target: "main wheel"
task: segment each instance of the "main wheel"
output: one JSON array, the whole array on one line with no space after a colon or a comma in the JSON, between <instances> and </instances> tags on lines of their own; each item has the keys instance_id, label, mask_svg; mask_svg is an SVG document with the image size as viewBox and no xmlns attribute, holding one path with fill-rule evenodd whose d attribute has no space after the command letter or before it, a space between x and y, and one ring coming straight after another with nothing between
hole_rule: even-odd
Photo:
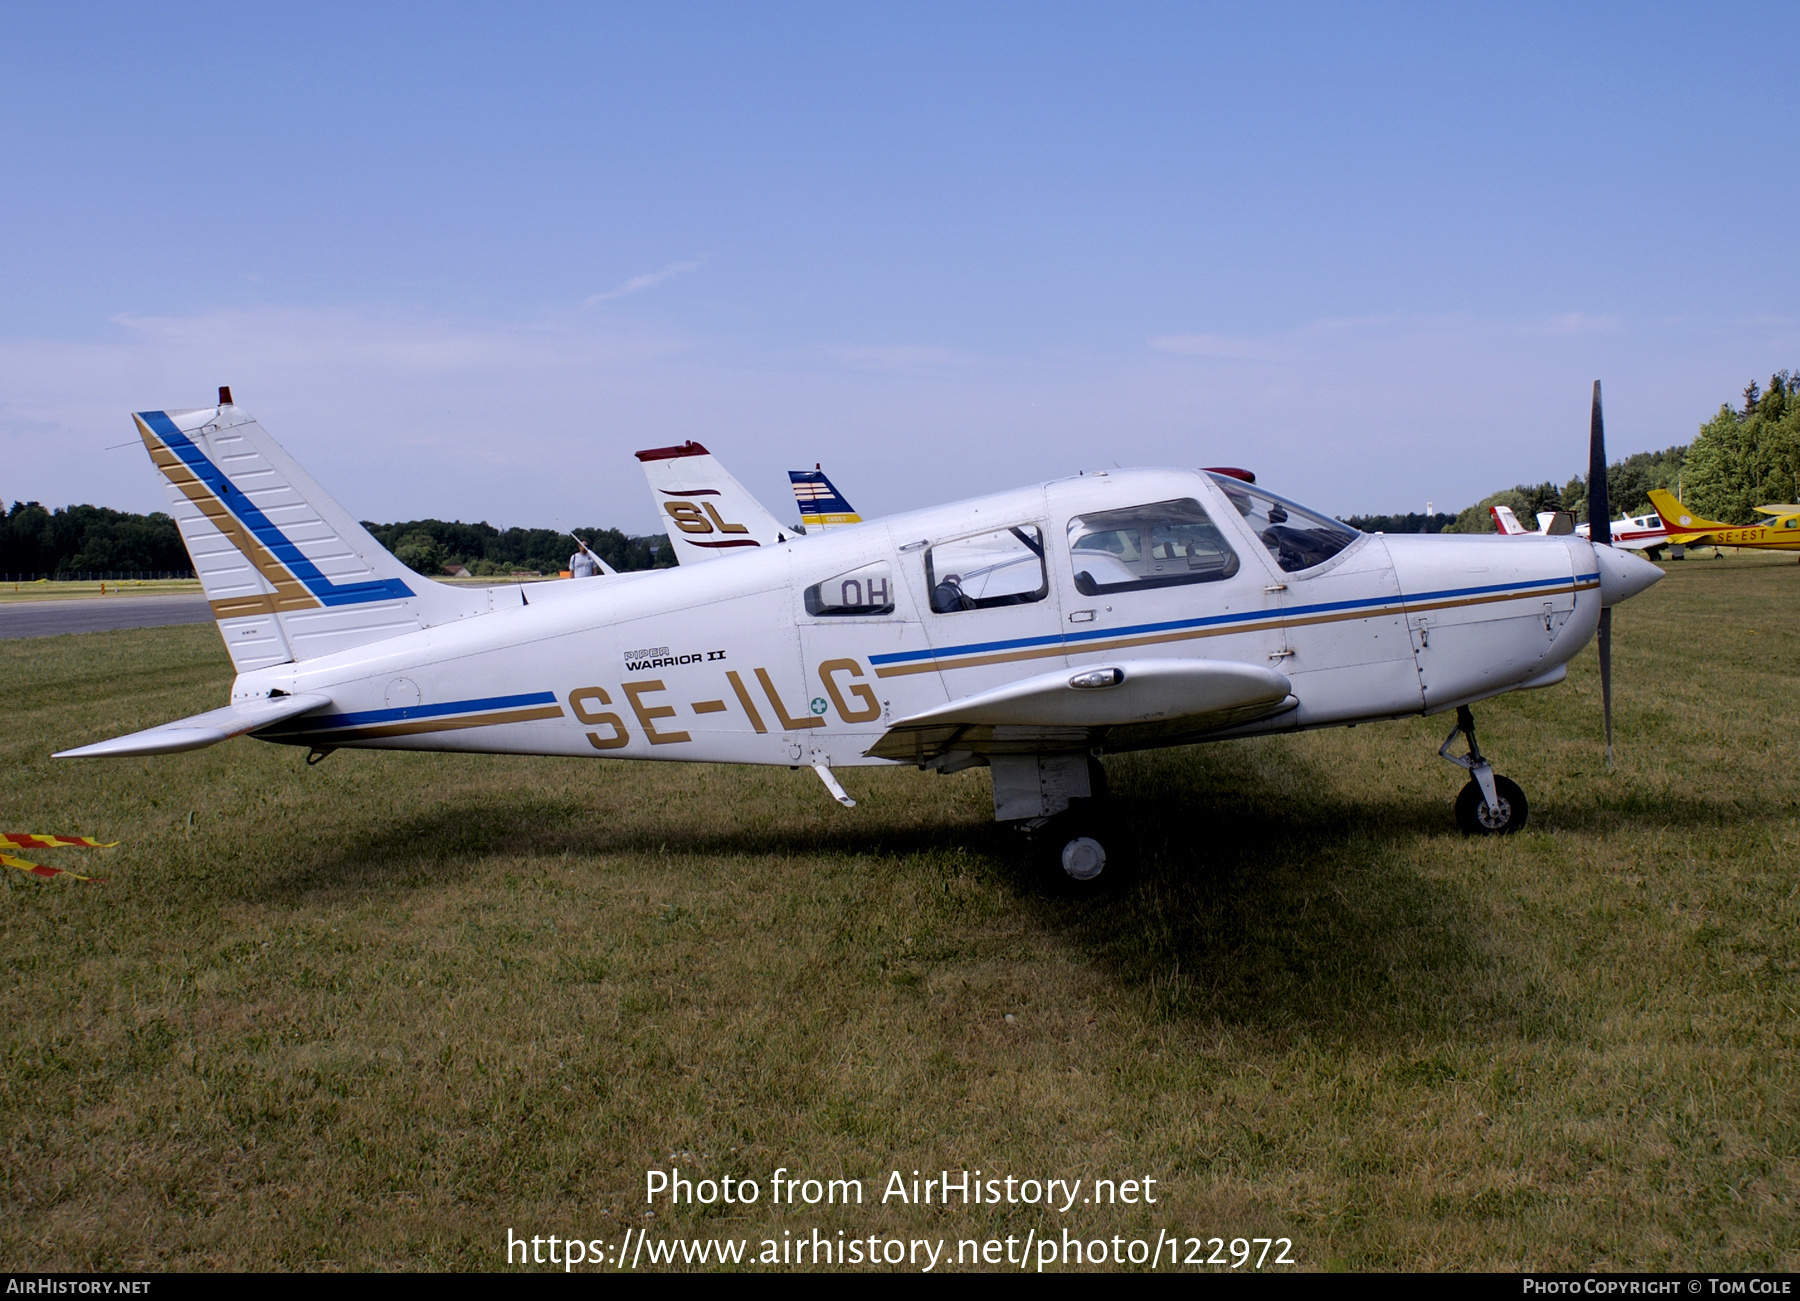
<instances>
[{"instance_id":1,"label":"main wheel","mask_svg":"<svg viewBox=\"0 0 1800 1301\"><path fill-rule=\"evenodd\" d=\"M1120 859L1118 837L1105 818L1085 799L1069 810L1052 818L1033 832L1031 838L1036 857L1052 883L1063 890L1078 894L1093 893L1104 889L1120 876Z\"/></svg>"},{"instance_id":2,"label":"main wheel","mask_svg":"<svg viewBox=\"0 0 1800 1301\"><path fill-rule=\"evenodd\" d=\"M1074 883L1084 885L1099 878L1105 870L1108 856L1104 845L1092 836L1074 835L1065 840L1058 852L1058 864L1066 877Z\"/></svg>"},{"instance_id":3,"label":"main wheel","mask_svg":"<svg viewBox=\"0 0 1800 1301\"><path fill-rule=\"evenodd\" d=\"M1508 778L1496 774L1493 778L1499 809L1491 809L1484 798L1479 784L1472 778L1459 793L1455 806L1457 823L1464 833L1470 835L1492 835L1513 833L1524 827L1529 815L1528 803L1520 787Z\"/></svg>"}]
</instances>

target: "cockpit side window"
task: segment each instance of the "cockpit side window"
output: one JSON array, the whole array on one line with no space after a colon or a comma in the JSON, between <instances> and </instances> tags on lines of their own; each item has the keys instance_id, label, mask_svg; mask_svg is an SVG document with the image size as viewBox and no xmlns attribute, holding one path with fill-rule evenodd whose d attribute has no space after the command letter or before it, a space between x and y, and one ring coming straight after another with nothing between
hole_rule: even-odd
<instances>
[{"instance_id":1,"label":"cockpit side window","mask_svg":"<svg viewBox=\"0 0 1800 1301\"><path fill-rule=\"evenodd\" d=\"M1240 560L1197 500L1187 498L1082 515L1070 519L1068 537L1075 588L1083 595L1090 596L1222 580L1237 574Z\"/></svg>"},{"instance_id":2,"label":"cockpit side window","mask_svg":"<svg viewBox=\"0 0 1800 1301\"><path fill-rule=\"evenodd\" d=\"M802 595L806 612L812 617L877 617L894 613L892 570L887 560L881 560L835 576L808 587Z\"/></svg>"},{"instance_id":3,"label":"cockpit side window","mask_svg":"<svg viewBox=\"0 0 1800 1301\"><path fill-rule=\"evenodd\" d=\"M1042 529L1035 525L1023 525L934 545L926 554L925 567L932 611L940 614L1041 601L1049 594Z\"/></svg>"},{"instance_id":4,"label":"cockpit side window","mask_svg":"<svg viewBox=\"0 0 1800 1301\"><path fill-rule=\"evenodd\" d=\"M1349 526L1262 491L1234 477L1212 474L1213 479L1256 533L1284 572L1295 573L1325 562L1355 541L1361 534Z\"/></svg>"}]
</instances>

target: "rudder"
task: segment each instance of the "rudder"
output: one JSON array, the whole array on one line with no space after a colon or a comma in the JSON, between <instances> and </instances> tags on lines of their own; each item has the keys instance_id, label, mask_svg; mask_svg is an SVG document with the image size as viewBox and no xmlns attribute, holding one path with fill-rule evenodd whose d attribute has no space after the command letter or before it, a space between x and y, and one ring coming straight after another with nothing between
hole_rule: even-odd
<instances>
[{"instance_id":1,"label":"rudder","mask_svg":"<svg viewBox=\"0 0 1800 1301\"><path fill-rule=\"evenodd\" d=\"M808 530L863 522L860 517L822 471L822 467L816 464L813 471L788 471L794 496L801 512L801 522Z\"/></svg>"},{"instance_id":2,"label":"rudder","mask_svg":"<svg viewBox=\"0 0 1800 1301\"><path fill-rule=\"evenodd\" d=\"M1647 495L1660 516L1664 526L1674 541L1677 535L1700 534L1716 530L1733 528L1737 526L1703 518L1679 501L1674 495L1663 489L1650 489Z\"/></svg>"},{"instance_id":3,"label":"rudder","mask_svg":"<svg viewBox=\"0 0 1800 1301\"><path fill-rule=\"evenodd\" d=\"M703 446L691 440L681 445L636 452L659 512L672 526L667 533L679 564L710 560L787 540L787 531Z\"/></svg>"},{"instance_id":4,"label":"rudder","mask_svg":"<svg viewBox=\"0 0 1800 1301\"><path fill-rule=\"evenodd\" d=\"M163 479L174 517L238 672L312 658L487 611L491 600L485 589L455 589L419 576L388 552L328 494L222 389L218 408L134 413L138 433Z\"/></svg>"}]
</instances>

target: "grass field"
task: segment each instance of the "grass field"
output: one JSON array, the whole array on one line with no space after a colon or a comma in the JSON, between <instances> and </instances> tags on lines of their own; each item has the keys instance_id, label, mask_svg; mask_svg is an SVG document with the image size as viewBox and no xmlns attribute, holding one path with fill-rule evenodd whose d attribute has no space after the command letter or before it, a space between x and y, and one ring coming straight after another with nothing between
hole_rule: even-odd
<instances>
[{"instance_id":1,"label":"grass field","mask_svg":"<svg viewBox=\"0 0 1800 1301\"><path fill-rule=\"evenodd\" d=\"M858 809L839 809L808 771L343 752L308 770L297 751L241 741L179 757L52 765L47 753L218 705L230 674L214 629L186 627L0 643L7 781L0 830L88 833L125 842L110 852L43 851L38 861L104 867L103 885L0 872L5 971L0 1079L0 1261L8 1268L501 1268L506 1232L615 1237L627 1227L779 1239L784 1230L972 1237L1013 1233L1288 1236L1306 1268L1800 1268L1800 1106L1796 1100L1800 891L1795 715L1800 569L1786 559L1689 561L1617 614L1618 772L1604 773L1598 685L1591 648L1563 686L1478 706L1483 747L1534 801L1530 830L1501 842L1464 840L1450 817L1461 774L1433 756L1450 722L1437 719L1108 759L1112 791L1139 835L1141 872L1113 896L1081 904L1042 889L990 823L986 773L843 772ZM914 1207L643 1209L645 1168L702 1174L860 1176L874 1196L891 1170L1158 1179L1156 1208Z\"/></svg>"},{"instance_id":2,"label":"grass field","mask_svg":"<svg viewBox=\"0 0 1800 1301\"><path fill-rule=\"evenodd\" d=\"M132 596L178 594L199 594L202 590L199 579L151 579L153 580L57 581L44 580L0 583L0 602L87 599L105 596Z\"/></svg>"}]
</instances>

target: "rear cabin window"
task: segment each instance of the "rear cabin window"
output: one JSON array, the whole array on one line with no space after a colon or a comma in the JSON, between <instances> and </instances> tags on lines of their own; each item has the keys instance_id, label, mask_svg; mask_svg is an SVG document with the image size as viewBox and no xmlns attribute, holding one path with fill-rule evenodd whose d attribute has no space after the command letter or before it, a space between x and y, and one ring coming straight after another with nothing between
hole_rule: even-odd
<instances>
[{"instance_id":1,"label":"rear cabin window","mask_svg":"<svg viewBox=\"0 0 1800 1301\"><path fill-rule=\"evenodd\" d=\"M1199 502L1191 497L1074 517L1067 528L1075 588L1083 595L1092 596L1222 580L1237 574L1240 561Z\"/></svg>"},{"instance_id":2,"label":"rear cabin window","mask_svg":"<svg viewBox=\"0 0 1800 1301\"><path fill-rule=\"evenodd\" d=\"M1284 572L1299 572L1329 560L1361 536L1356 529L1255 488L1238 479L1216 473L1211 476L1259 538Z\"/></svg>"},{"instance_id":3,"label":"rear cabin window","mask_svg":"<svg viewBox=\"0 0 1800 1301\"><path fill-rule=\"evenodd\" d=\"M835 576L815 584L804 591L804 606L809 615L817 617L870 617L888 615L894 611L893 584L889 562L882 560Z\"/></svg>"},{"instance_id":4,"label":"rear cabin window","mask_svg":"<svg viewBox=\"0 0 1800 1301\"><path fill-rule=\"evenodd\" d=\"M926 554L925 564L932 611L940 614L1041 601L1049 594L1042 529L1034 525L1023 525L934 545Z\"/></svg>"}]
</instances>

